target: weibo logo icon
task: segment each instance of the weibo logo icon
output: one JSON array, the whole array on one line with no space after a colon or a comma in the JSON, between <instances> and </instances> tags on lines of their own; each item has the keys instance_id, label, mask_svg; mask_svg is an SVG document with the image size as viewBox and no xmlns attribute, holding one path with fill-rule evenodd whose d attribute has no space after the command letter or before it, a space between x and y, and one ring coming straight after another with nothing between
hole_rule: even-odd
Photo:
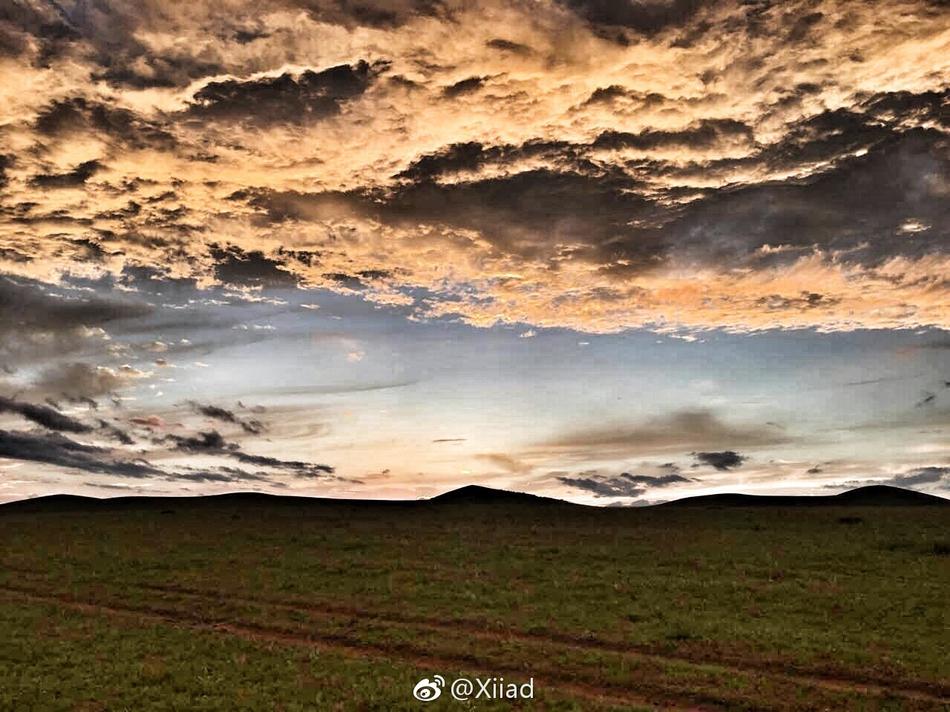
<instances>
[{"instance_id":1,"label":"weibo logo icon","mask_svg":"<svg viewBox=\"0 0 950 712\"><path fill-rule=\"evenodd\" d=\"M428 678L422 678L415 686L413 690L413 696L418 700L425 702L433 701L439 698L445 683L445 679L440 675L435 675L431 680Z\"/></svg>"}]
</instances>

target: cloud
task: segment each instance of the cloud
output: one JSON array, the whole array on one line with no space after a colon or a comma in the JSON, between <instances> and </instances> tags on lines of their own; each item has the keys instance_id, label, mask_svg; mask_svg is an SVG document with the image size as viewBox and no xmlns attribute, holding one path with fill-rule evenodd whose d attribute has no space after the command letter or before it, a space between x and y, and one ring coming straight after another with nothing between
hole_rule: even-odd
<instances>
[{"instance_id":1,"label":"cloud","mask_svg":"<svg viewBox=\"0 0 950 712\"><path fill-rule=\"evenodd\" d=\"M244 419L237 416L234 412L221 407L210 404L202 404L192 401L191 406L200 414L210 418L238 425L247 433L252 434L261 434L265 429L263 423L256 419Z\"/></svg>"},{"instance_id":2,"label":"cloud","mask_svg":"<svg viewBox=\"0 0 950 712\"><path fill-rule=\"evenodd\" d=\"M671 26L681 26L693 17L706 3L701 0L562 0L563 4L594 25L604 27L626 28L642 34L653 34ZM618 38L625 38L625 35L613 35Z\"/></svg>"},{"instance_id":3,"label":"cloud","mask_svg":"<svg viewBox=\"0 0 950 712\"><path fill-rule=\"evenodd\" d=\"M0 358L17 363L22 359L31 360L38 356L53 354L62 355L78 349L88 338L88 328L101 327L149 315L154 310L151 306L131 298L107 297L69 290L52 290L46 285L33 281L0 276Z\"/></svg>"},{"instance_id":4,"label":"cloud","mask_svg":"<svg viewBox=\"0 0 950 712\"><path fill-rule=\"evenodd\" d=\"M298 278L291 272L283 268L281 262L266 257L259 251L246 252L235 246L219 247L213 244L210 251L215 263L215 277L223 283L240 287L267 288L291 287L297 284Z\"/></svg>"},{"instance_id":5,"label":"cloud","mask_svg":"<svg viewBox=\"0 0 950 712\"><path fill-rule=\"evenodd\" d=\"M297 477L318 478L333 474L335 470L332 466L294 460L285 460L273 457L254 455L241 452L232 452L231 455L244 463L253 465L270 467L292 471Z\"/></svg>"},{"instance_id":6,"label":"cloud","mask_svg":"<svg viewBox=\"0 0 950 712\"><path fill-rule=\"evenodd\" d=\"M624 473L614 476L592 473L579 476L557 476L558 481L571 487L593 493L596 497L638 497L648 489L659 488L692 481L688 478L674 474L658 476L640 475L635 475Z\"/></svg>"},{"instance_id":7,"label":"cloud","mask_svg":"<svg viewBox=\"0 0 950 712\"><path fill-rule=\"evenodd\" d=\"M15 431L0 430L0 457L42 463L60 467L77 469L87 472L125 477L139 478L161 476L164 472L148 463L140 460L127 460L114 457L108 449L76 442L58 433L37 434Z\"/></svg>"},{"instance_id":8,"label":"cloud","mask_svg":"<svg viewBox=\"0 0 950 712\"><path fill-rule=\"evenodd\" d=\"M385 62L377 62L373 66L362 60L353 65L340 65L320 71L305 70L295 77L287 72L279 76L245 81L233 79L208 83L195 93L189 111L190 115L205 119L252 122L256 124L287 123L300 123L319 120L339 113L342 102L361 95L376 76L389 65Z\"/></svg>"},{"instance_id":9,"label":"cloud","mask_svg":"<svg viewBox=\"0 0 950 712\"><path fill-rule=\"evenodd\" d=\"M500 468L506 472L522 474L529 472L533 469L531 465L518 459L510 455L499 453L478 455L477 457L490 463L495 466ZM438 442L446 442L446 440L442 440Z\"/></svg>"},{"instance_id":10,"label":"cloud","mask_svg":"<svg viewBox=\"0 0 950 712\"><path fill-rule=\"evenodd\" d=\"M228 442L217 430L203 431L191 436L168 435L165 439L175 444L178 449L189 453L227 456L246 464L287 470L299 477L317 478L332 474L335 470L331 466L300 461L288 460L244 453L238 443Z\"/></svg>"},{"instance_id":11,"label":"cloud","mask_svg":"<svg viewBox=\"0 0 950 712\"><path fill-rule=\"evenodd\" d=\"M225 451L229 453L237 450L239 446L235 443L228 443L220 433L214 429L210 431L204 431L192 436L186 436L170 435L166 438L175 443L178 449L190 452L200 452L209 451L214 452Z\"/></svg>"},{"instance_id":12,"label":"cloud","mask_svg":"<svg viewBox=\"0 0 950 712\"><path fill-rule=\"evenodd\" d=\"M52 174L37 174L30 179L30 183L33 187L42 188L63 188L78 187L82 185L99 171L102 167L98 160L90 160L81 163L70 170L62 173Z\"/></svg>"},{"instance_id":13,"label":"cloud","mask_svg":"<svg viewBox=\"0 0 950 712\"><path fill-rule=\"evenodd\" d=\"M0 18L7 85L0 120L17 135L0 160L0 272L54 285L73 275L117 279L147 268L168 279L249 289L325 288L384 304L403 304L415 319L450 317L481 327L500 322L608 333L630 328L754 331L769 328L838 329L948 327L946 230L948 219L946 79L950 46L940 14L932 3L889 0L875 6L842 2L704 3L697 0L544 0L538 3L290 0L230 1L224 14L211 5L107 0L95 3L21 3Z\"/></svg>"},{"instance_id":14,"label":"cloud","mask_svg":"<svg viewBox=\"0 0 950 712\"><path fill-rule=\"evenodd\" d=\"M50 430L75 433L87 433L93 431L92 427L61 413L57 410L47 406L31 404L0 396L0 412L15 413Z\"/></svg>"},{"instance_id":15,"label":"cloud","mask_svg":"<svg viewBox=\"0 0 950 712\"><path fill-rule=\"evenodd\" d=\"M111 423L103 419L99 419L99 428L111 437L122 444L127 445L132 445L135 441L126 431Z\"/></svg>"},{"instance_id":16,"label":"cloud","mask_svg":"<svg viewBox=\"0 0 950 712\"><path fill-rule=\"evenodd\" d=\"M82 362L63 362L47 368L34 381L31 388L35 392L46 393L74 400L86 399L114 392L147 375L146 373L127 365L117 368L98 366Z\"/></svg>"},{"instance_id":17,"label":"cloud","mask_svg":"<svg viewBox=\"0 0 950 712\"><path fill-rule=\"evenodd\" d=\"M485 83L485 78L476 76L461 80L443 89L443 95L448 98L454 98L477 91Z\"/></svg>"},{"instance_id":18,"label":"cloud","mask_svg":"<svg viewBox=\"0 0 950 712\"><path fill-rule=\"evenodd\" d=\"M175 471L168 471L155 466L142 459L127 460L106 448L79 443L57 433L39 434L0 430L0 457L23 461L34 462L96 474L138 479L155 478L170 481L186 481L208 483L231 483L247 481L264 482L276 486L280 484L271 481L266 473L251 473L234 467L191 468ZM107 482L87 483L103 487L114 486Z\"/></svg>"},{"instance_id":19,"label":"cloud","mask_svg":"<svg viewBox=\"0 0 950 712\"><path fill-rule=\"evenodd\" d=\"M605 131L596 138L591 145L592 149L606 149L610 150L635 149L646 151L661 148L710 148L723 141L730 140L738 140L751 145L754 139L753 129L742 122L730 119L705 119L683 129L675 131L649 130L634 134L629 132Z\"/></svg>"},{"instance_id":20,"label":"cloud","mask_svg":"<svg viewBox=\"0 0 950 712\"><path fill-rule=\"evenodd\" d=\"M192 471L178 472L170 479L204 483L231 483L249 481L254 482L266 482L271 486L278 486L282 483L273 482L265 473L255 473L232 467L218 467L213 470L206 469L188 468Z\"/></svg>"},{"instance_id":21,"label":"cloud","mask_svg":"<svg viewBox=\"0 0 950 712\"><path fill-rule=\"evenodd\" d=\"M159 123L145 119L127 108L113 106L83 97L55 100L39 112L33 126L41 136L61 139L80 138L82 134L103 135L120 142L124 148L133 150L149 148L169 150L175 147L176 141L173 135Z\"/></svg>"},{"instance_id":22,"label":"cloud","mask_svg":"<svg viewBox=\"0 0 950 712\"><path fill-rule=\"evenodd\" d=\"M649 487L663 487L678 483L691 481L690 479L676 474L672 474L656 476L642 475L630 475L625 473L621 476L631 482Z\"/></svg>"},{"instance_id":23,"label":"cloud","mask_svg":"<svg viewBox=\"0 0 950 712\"><path fill-rule=\"evenodd\" d=\"M826 488L834 489L851 488L872 485L884 485L907 488L922 488L926 489L937 488L950 490L950 467L942 466L924 466L910 469L903 473L897 474L885 479L869 480L852 480L836 484L825 485Z\"/></svg>"},{"instance_id":24,"label":"cloud","mask_svg":"<svg viewBox=\"0 0 950 712\"><path fill-rule=\"evenodd\" d=\"M725 422L709 410L686 410L631 424L624 424L573 431L539 444L535 449L562 456L616 458L637 455L729 446L762 447L787 443L791 439L780 430L766 426L733 424Z\"/></svg>"},{"instance_id":25,"label":"cloud","mask_svg":"<svg viewBox=\"0 0 950 712\"><path fill-rule=\"evenodd\" d=\"M885 483L897 486L913 487L919 485L927 485L941 483L950 485L950 467L942 466L931 466L912 469L905 473L895 476Z\"/></svg>"},{"instance_id":26,"label":"cloud","mask_svg":"<svg viewBox=\"0 0 950 712\"><path fill-rule=\"evenodd\" d=\"M526 56L535 53L530 47L522 44L501 38L493 38L486 41L486 46L503 52L509 52L518 55Z\"/></svg>"},{"instance_id":27,"label":"cloud","mask_svg":"<svg viewBox=\"0 0 950 712\"><path fill-rule=\"evenodd\" d=\"M716 469L724 471L740 467L744 461L749 458L731 450L717 452L697 452L696 457L699 462L710 465Z\"/></svg>"}]
</instances>

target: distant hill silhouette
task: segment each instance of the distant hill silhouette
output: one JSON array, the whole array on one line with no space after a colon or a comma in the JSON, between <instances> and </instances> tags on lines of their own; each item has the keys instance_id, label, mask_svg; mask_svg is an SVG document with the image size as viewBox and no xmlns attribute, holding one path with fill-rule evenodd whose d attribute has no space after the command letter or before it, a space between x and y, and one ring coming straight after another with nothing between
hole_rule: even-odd
<instances>
[{"instance_id":1,"label":"distant hill silhouette","mask_svg":"<svg viewBox=\"0 0 950 712\"><path fill-rule=\"evenodd\" d=\"M321 498L248 492L186 497L161 497L137 496L98 498L64 494L49 495L0 505L0 512L48 512L101 510L154 509L171 512L178 508L286 506L302 507L341 506L377 507L403 507L410 508L465 504L490 506L514 504L527 506L552 505L583 507L563 500L469 484L425 500L384 500ZM730 493L690 497L655 505L662 508L687 507L794 507L839 506L869 507L884 506L950 506L950 500L916 491L881 485L853 489L836 495L792 496L751 495Z\"/></svg>"},{"instance_id":2,"label":"distant hill silhouette","mask_svg":"<svg viewBox=\"0 0 950 712\"><path fill-rule=\"evenodd\" d=\"M353 505L372 506L413 505L415 501L399 500L360 500L280 495L257 492L238 492L212 495L172 497L158 496L127 496L100 498L61 494L50 495L12 502L0 505L0 511L61 511L147 509L173 510L179 508L212 507L290 506Z\"/></svg>"},{"instance_id":3,"label":"distant hill silhouette","mask_svg":"<svg viewBox=\"0 0 950 712\"><path fill-rule=\"evenodd\" d=\"M492 488L476 485L468 485L436 496L426 501L439 504L458 503L486 504L493 503L558 504L571 504L562 500L525 493Z\"/></svg>"},{"instance_id":4,"label":"distant hill silhouette","mask_svg":"<svg viewBox=\"0 0 950 712\"><path fill-rule=\"evenodd\" d=\"M834 495L788 496L760 495L729 493L690 497L664 503L657 506L666 507L748 507L771 506L791 507L836 506L919 506L923 505L950 506L950 500L921 492L885 485L872 485L854 489Z\"/></svg>"},{"instance_id":5,"label":"distant hill silhouette","mask_svg":"<svg viewBox=\"0 0 950 712\"><path fill-rule=\"evenodd\" d=\"M153 508L168 509L213 506L331 506L411 507L456 504L500 504L504 503L577 505L561 500L524 493L473 485L469 485L427 499L405 500L351 499L280 495L256 492L243 492L198 496L172 497L148 496L126 496L101 498L64 494L55 494L0 504L0 511L61 511L99 509L117 510L126 509Z\"/></svg>"}]
</instances>

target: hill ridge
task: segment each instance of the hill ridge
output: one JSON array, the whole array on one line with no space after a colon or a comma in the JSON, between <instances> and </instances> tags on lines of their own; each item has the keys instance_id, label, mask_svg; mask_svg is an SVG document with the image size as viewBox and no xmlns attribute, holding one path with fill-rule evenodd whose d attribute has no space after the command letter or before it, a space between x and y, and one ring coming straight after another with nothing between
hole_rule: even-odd
<instances>
[{"instance_id":1,"label":"hill ridge","mask_svg":"<svg viewBox=\"0 0 950 712\"><path fill-rule=\"evenodd\" d=\"M726 493L689 497L663 503L657 506L669 507L676 506L712 506L727 507L756 506L918 506L925 505L950 506L950 500L937 496L909 489L886 485L866 485L835 494L823 495L756 495L736 493Z\"/></svg>"},{"instance_id":2,"label":"hill ridge","mask_svg":"<svg viewBox=\"0 0 950 712\"><path fill-rule=\"evenodd\" d=\"M126 496L102 498L59 493L0 504L0 511L59 511L71 509L105 508L118 509L145 506L167 509L177 506L201 506L215 504L269 504L307 506L314 505L389 506L423 506L461 504L505 504L586 506L559 499L521 492L470 484L423 499L386 500L382 499L350 499L277 494L250 491L188 496ZM950 506L950 499L912 490L886 485L868 485L836 494L787 496L783 495L757 495L738 493L725 493L688 497L638 509L658 507L746 507L777 506L781 507L850 506Z\"/></svg>"}]
</instances>

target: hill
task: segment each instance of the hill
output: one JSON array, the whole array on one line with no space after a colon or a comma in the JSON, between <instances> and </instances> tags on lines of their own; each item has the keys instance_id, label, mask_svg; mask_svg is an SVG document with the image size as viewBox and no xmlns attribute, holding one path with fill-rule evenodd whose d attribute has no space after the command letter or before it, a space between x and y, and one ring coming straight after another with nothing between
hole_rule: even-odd
<instances>
[{"instance_id":1,"label":"hill","mask_svg":"<svg viewBox=\"0 0 950 712\"><path fill-rule=\"evenodd\" d=\"M556 504L564 506L577 506L562 500L475 485L468 485L427 499L415 500L348 499L279 495L256 492L241 492L213 495L174 497L129 496L101 498L64 494L57 494L0 504L0 511L72 511L142 509L168 509L204 507L215 508L261 506L321 507L328 506L389 507L410 507L465 504L489 505L510 504Z\"/></svg>"},{"instance_id":2,"label":"hill","mask_svg":"<svg viewBox=\"0 0 950 712\"><path fill-rule=\"evenodd\" d=\"M883 485L872 485L854 489L835 495L784 496L754 495L728 493L690 497L664 503L657 506L666 507L758 507L762 506L779 507L852 506L950 506L950 500L917 491Z\"/></svg>"},{"instance_id":3,"label":"hill","mask_svg":"<svg viewBox=\"0 0 950 712\"><path fill-rule=\"evenodd\" d=\"M57 494L12 502L0 505L0 512L40 512L143 509L173 510L180 508L214 508L274 506L313 507L427 507L447 505L466 505L495 506L502 505L545 506L556 505L583 508L587 507L558 499L476 485L468 485L427 499L413 500L349 499L278 495L255 492L243 492L214 495L179 497L159 497L137 496L98 498L64 494ZM788 496L755 495L728 493L689 497L639 509L690 507L737 507L894 506L950 506L950 500L916 491L881 485L858 488L834 495Z\"/></svg>"},{"instance_id":4,"label":"hill","mask_svg":"<svg viewBox=\"0 0 950 712\"><path fill-rule=\"evenodd\" d=\"M525 493L491 488L477 485L468 485L436 496L425 501L438 504L493 504L510 503L533 504L552 504L567 505L571 503L562 500Z\"/></svg>"}]
</instances>

